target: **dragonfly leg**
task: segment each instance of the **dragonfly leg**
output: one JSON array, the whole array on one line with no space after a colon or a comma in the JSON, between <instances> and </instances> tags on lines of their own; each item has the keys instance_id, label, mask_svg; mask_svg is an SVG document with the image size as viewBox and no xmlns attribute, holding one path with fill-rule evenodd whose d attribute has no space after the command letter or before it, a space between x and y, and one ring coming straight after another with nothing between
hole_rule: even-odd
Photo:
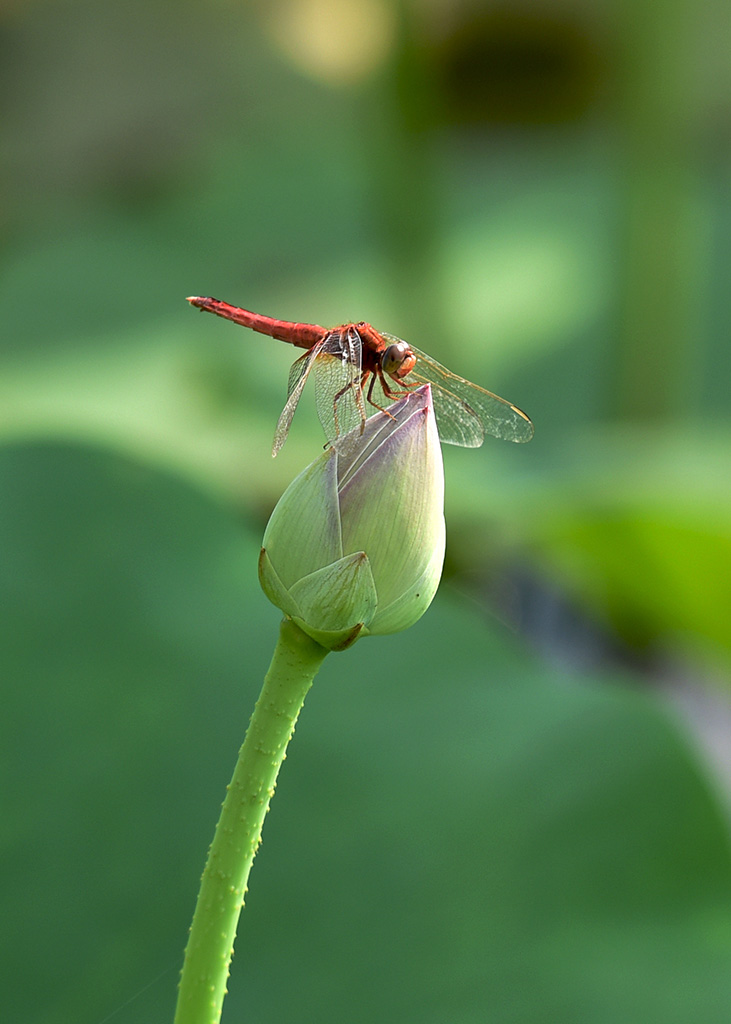
<instances>
[{"instance_id":1,"label":"dragonfly leg","mask_svg":"<svg viewBox=\"0 0 731 1024\"><path fill-rule=\"evenodd\" d=\"M396 400L409 394L412 389L405 382L402 389L394 391L390 387L380 366L378 366L376 372L385 396L390 400ZM371 398L371 394L375 380L375 375L368 392L368 401L377 408L381 409Z\"/></svg>"},{"instance_id":2,"label":"dragonfly leg","mask_svg":"<svg viewBox=\"0 0 731 1024\"><path fill-rule=\"evenodd\" d=\"M385 394L390 397L387 393L382 377L382 373L378 367L371 379L367 395L367 401L370 405L392 418L395 418L385 409L384 409L375 402L373 398L373 391L377 378L381 378L381 383Z\"/></svg>"}]
</instances>

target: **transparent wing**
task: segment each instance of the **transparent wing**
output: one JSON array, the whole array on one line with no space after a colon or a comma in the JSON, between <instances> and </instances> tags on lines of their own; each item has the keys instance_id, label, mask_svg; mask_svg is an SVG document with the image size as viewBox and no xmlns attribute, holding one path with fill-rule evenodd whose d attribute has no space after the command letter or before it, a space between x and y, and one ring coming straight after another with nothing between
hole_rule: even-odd
<instances>
[{"instance_id":1,"label":"transparent wing","mask_svg":"<svg viewBox=\"0 0 731 1024\"><path fill-rule=\"evenodd\" d=\"M440 438L444 442L466 447L479 447L483 442L485 433L502 439L520 443L530 441L534 432L533 425L528 416L515 406L503 399L453 373L413 345L412 350L418 359L413 371L400 383L410 387L431 383L433 401Z\"/></svg>"},{"instance_id":2,"label":"transparent wing","mask_svg":"<svg viewBox=\"0 0 731 1024\"><path fill-rule=\"evenodd\" d=\"M276 456L286 440L293 416L312 368L327 339L326 338L317 343L302 356L293 363L290 369L288 384L288 398L280 416L276 427L272 450L272 455Z\"/></svg>"},{"instance_id":3,"label":"transparent wing","mask_svg":"<svg viewBox=\"0 0 731 1024\"><path fill-rule=\"evenodd\" d=\"M315 390L318 415L326 436L331 443L365 421L366 415L361 385L362 353L362 342L357 330L351 325L345 329L332 331L324 341L322 349L315 363Z\"/></svg>"}]
</instances>

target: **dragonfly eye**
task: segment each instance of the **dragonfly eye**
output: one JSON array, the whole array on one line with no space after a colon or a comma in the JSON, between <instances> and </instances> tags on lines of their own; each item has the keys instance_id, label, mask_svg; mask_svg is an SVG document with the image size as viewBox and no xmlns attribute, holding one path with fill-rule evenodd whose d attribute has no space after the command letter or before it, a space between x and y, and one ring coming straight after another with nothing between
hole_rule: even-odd
<instances>
[{"instance_id":1,"label":"dragonfly eye","mask_svg":"<svg viewBox=\"0 0 731 1024\"><path fill-rule=\"evenodd\" d=\"M416 359L410 347L406 342L401 341L388 346L381 357L381 367L384 373L399 379L405 377L414 367Z\"/></svg>"}]
</instances>

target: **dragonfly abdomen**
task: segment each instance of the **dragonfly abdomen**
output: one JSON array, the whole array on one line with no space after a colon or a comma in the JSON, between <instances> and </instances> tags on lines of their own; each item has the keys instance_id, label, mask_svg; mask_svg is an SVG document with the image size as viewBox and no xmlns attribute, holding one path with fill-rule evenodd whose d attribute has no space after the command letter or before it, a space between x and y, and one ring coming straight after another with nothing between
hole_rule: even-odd
<instances>
[{"instance_id":1,"label":"dragonfly abdomen","mask_svg":"<svg viewBox=\"0 0 731 1024\"><path fill-rule=\"evenodd\" d=\"M284 321L252 312L211 297L190 297L186 300L200 310L214 314L260 333L308 350L327 335L327 329L317 325Z\"/></svg>"}]
</instances>

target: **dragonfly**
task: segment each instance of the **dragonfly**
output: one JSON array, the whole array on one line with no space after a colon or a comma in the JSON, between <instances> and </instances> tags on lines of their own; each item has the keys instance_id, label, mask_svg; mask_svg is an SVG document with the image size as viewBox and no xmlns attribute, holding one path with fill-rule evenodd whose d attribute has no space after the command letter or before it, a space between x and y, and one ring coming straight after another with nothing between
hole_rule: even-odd
<instances>
[{"instance_id":1,"label":"dragonfly","mask_svg":"<svg viewBox=\"0 0 731 1024\"><path fill-rule=\"evenodd\" d=\"M291 366L286 401L275 430L272 455L276 456L286 440L297 405L310 375L314 377L318 416L329 442L336 447L340 438L359 426L362 432L367 416L366 406L386 412L389 404L416 388L430 384L440 441L463 447L479 447L487 434L505 440L522 443L530 440L534 432L533 424L526 414L513 404L455 374L416 347L363 321L327 328L313 324L286 321L255 313L211 297L194 297L187 299L194 307L307 351Z\"/></svg>"}]
</instances>

